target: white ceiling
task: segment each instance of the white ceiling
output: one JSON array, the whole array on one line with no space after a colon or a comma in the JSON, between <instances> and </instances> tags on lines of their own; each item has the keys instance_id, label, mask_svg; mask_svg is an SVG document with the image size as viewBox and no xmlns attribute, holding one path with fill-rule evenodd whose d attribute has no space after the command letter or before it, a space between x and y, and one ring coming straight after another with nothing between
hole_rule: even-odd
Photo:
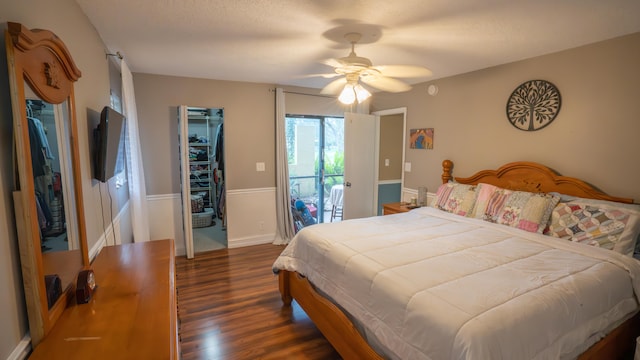
<instances>
[{"instance_id":1,"label":"white ceiling","mask_svg":"<svg viewBox=\"0 0 640 360\"><path fill-rule=\"evenodd\" d=\"M343 38L345 33L355 31L364 33L364 43L356 46L356 54L372 59L374 65L422 65L433 71L432 77L407 80L413 84L541 55L640 31L640 0L323 0L77 0L111 52L120 51L133 72L321 88L332 80L308 75L332 72L332 68L322 63L326 59L348 56L350 46Z\"/></svg>"}]
</instances>

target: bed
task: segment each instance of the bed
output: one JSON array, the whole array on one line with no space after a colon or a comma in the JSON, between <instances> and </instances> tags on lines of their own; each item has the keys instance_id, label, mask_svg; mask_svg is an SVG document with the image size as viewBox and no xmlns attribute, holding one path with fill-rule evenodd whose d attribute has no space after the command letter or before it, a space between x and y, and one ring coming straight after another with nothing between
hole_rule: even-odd
<instances>
[{"instance_id":1,"label":"bed","mask_svg":"<svg viewBox=\"0 0 640 360\"><path fill-rule=\"evenodd\" d=\"M344 359L481 359L548 358L613 359L630 354L640 333L639 297L640 291L640 261L630 257L640 228L640 213L630 199L609 196L583 181L559 175L545 166L529 162L515 162L465 178L452 176L453 162L444 160L442 182L433 206L416 209L406 213L311 226L301 231L274 262L273 270L278 274L281 296L286 307L295 299ZM570 228L562 211L575 209L583 210L605 209L606 215L624 224L615 237L578 239L574 227L574 241L553 237ZM536 203L536 211L515 205Z\"/></svg>"}]
</instances>

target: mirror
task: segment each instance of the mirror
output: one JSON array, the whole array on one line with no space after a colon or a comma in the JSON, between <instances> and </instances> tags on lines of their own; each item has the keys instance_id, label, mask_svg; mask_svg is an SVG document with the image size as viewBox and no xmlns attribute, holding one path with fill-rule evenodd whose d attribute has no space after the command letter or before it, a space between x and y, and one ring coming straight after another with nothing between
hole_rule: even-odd
<instances>
[{"instance_id":1,"label":"mirror","mask_svg":"<svg viewBox=\"0 0 640 360\"><path fill-rule=\"evenodd\" d=\"M15 212L25 293L32 343L35 347L51 329L70 301L74 299L75 279L80 270L89 266L79 163L78 134L75 116L73 84L81 75L64 44L53 32L42 30L30 30L18 23L7 23L6 42L10 83L18 179L14 193Z\"/></svg>"}]
</instances>

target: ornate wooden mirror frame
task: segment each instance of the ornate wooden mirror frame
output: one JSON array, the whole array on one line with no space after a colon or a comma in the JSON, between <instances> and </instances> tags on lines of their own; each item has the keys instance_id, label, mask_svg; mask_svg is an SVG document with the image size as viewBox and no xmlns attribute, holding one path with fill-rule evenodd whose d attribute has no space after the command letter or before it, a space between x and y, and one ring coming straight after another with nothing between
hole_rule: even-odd
<instances>
[{"instance_id":1,"label":"ornate wooden mirror frame","mask_svg":"<svg viewBox=\"0 0 640 360\"><path fill-rule=\"evenodd\" d=\"M9 22L6 33L6 42L17 164L19 179L14 196L15 211L23 278L32 344L36 346L51 329L74 295L75 277L81 269L89 266L86 236L78 143L78 135L75 111L73 84L81 75L64 43L52 32L44 30L30 30L20 24ZM71 191L72 205L76 212L67 211L66 216L72 218L79 247L74 250L43 254L41 250L41 229L38 222L38 211L31 158L29 127L27 115L27 93L33 93L47 103L54 104L60 116L64 118L65 134L61 139L68 144L70 163L68 169L72 174L62 174L68 177L66 184L74 183L66 190ZM45 274L51 274L53 262L58 266L55 271L65 272L61 286L62 294L50 305L47 300Z\"/></svg>"}]
</instances>

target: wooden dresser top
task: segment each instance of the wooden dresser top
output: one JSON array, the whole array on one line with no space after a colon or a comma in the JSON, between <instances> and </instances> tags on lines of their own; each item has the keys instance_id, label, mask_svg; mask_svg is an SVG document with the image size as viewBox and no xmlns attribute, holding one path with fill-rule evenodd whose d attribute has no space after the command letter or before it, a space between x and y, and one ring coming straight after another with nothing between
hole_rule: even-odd
<instances>
[{"instance_id":1,"label":"wooden dresser top","mask_svg":"<svg viewBox=\"0 0 640 360\"><path fill-rule=\"evenodd\" d=\"M91 266L95 273L97 287L89 303L79 305L73 304L66 309L52 330L36 348L30 359L87 359L91 360L108 359L178 359L177 322L175 288L175 260L173 240L159 240L147 242L104 247Z\"/></svg>"}]
</instances>

